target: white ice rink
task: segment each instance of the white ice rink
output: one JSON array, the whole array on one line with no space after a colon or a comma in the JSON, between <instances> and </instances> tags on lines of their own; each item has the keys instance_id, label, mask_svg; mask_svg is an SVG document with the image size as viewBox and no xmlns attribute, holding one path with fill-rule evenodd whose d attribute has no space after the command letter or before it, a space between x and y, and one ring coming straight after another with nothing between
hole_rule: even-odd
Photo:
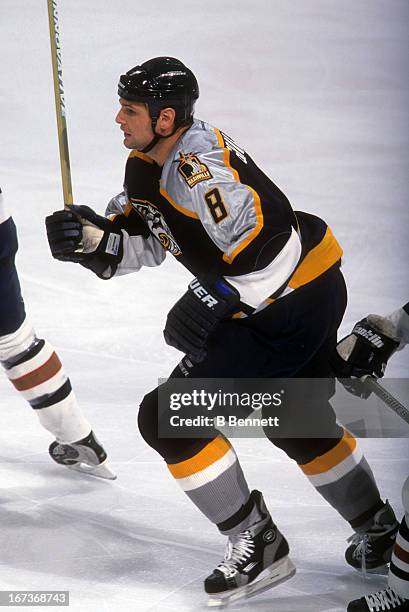
<instances>
[{"instance_id":1,"label":"white ice rink","mask_svg":"<svg viewBox=\"0 0 409 612\"><path fill-rule=\"evenodd\" d=\"M27 309L40 336L46 336L58 349L86 414L105 444L119 479L111 483L75 474L52 463L46 451L51 437L39 426L36 416L0 374L0 590L70 590L72 612L189 612L206 609L202 580L221 559L225 542L175 485L158 455L144 444L134 424L139 400L178 362L179 354L165 345L161 334L167 311L184 290L190 275L170 257L161 267L104 283L79 266L55 262L48 252L43 217L62 205L46 9L46 0L0 0L0 184L18 227L20 242L18 263ZM324 216L345 250L344 268L350 299L341 334L367 312L388 313L409 299L408 266L408 52L409 2L405 0L211 0L205 2L152 0L59 0L68 129L75 201L103 211L109 198L121 190L126 152L114 118L117 108L116 86L119 74L145 59L164 54L179 57L197 74L201 89L196 115L221 128L243 146L288 196L294 207ZM298 572L290 582L230 609L263 612L345 612L347 600L385 585L382 577L364 583L342 559L350 529L313 489L294 463L264 440L238 440L235 445L250 485L263 491L273 517L289 539ZM362 440L380 488L401 517L400 487L409 471L409 439ZM408 349L392 358L387 374L392 377L408 378L409 353Z\"/></svg>"}]
</instances>

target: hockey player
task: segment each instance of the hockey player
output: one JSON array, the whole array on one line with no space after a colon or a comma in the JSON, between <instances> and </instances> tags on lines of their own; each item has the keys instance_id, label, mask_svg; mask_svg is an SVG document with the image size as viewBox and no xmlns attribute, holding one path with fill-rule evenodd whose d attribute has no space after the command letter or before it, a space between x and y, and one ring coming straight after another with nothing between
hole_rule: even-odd
<instances>
[{"instance_id":1,"label":"hockey player","mask_svg":"<svg viewBox=\"0 0 409 612\"><path fill-rule=\"evenodd\" d=\"M15 259L18 247L16 228L12 218L7 212L0 188L0 361L9 380L34 409L42 426L49 431L57 439L48 447L51 458L58 463L80 471L104 478L112 479L116 477L108 466L106 452L96 438L89 423L82 413L71 387L70 381L56 353L48 341L37 337L31 323L26 316L24 303L21 294Z\"/></svg>"},{"instance_id":2,"label":"hockey player","mask_svg":"<svg viewBox=\"0 0 409 612\"><path fill-rule=\"evenodd\" d=\"M120 109L116 119L124 135L124 145L131 150L125 170L124 192L112 199L103 218L85 205L54 213L45 220L53 257L82 264L104 279L160 264L169 251L196 277L168 315L164 332L166 342L186 354L169 377L174 378L253 378L292 377L309 378L320 389L308 420L309 432L303 437L277 437L276 430L264 429L268 438L292 458L324 497L358 533L365 534L375 528L394 535L399 525L388 503L382 501L371 470L354 437L338 425L329 400L335 389L328 355L335 349L337 331L346 306L346 289L340 269L341 248L325 221L313 215L293 211L287 198L230 137L205 122L192 118L199 91L195 76L181 61L163 56L148 61L122 75L119 82ZM228 537L226 557L205 580L205 589L214 603L224 603L273 585L292 576L295 569L289 558L288 542L273 522L260 491L250 491L233 446L220 432L214 430L205 438L165 438L158 435L158 388L144 396L138 415L139 429L146 442L163 457L169 470L198 509ZM382 568L389 559L392 545L387 542L371 562L373 569ZM309 408L292 403L290 416L294 419ZM312 380L329 377L325 384Z\"/></svg>"},{"instance_id":3,"label":"hockey player","mask_svg":"<svg viewBox=\"0 0 409 612\"><path fill-rule=\"evenodd\" d=\"M363 320L357 323L351 333L338 344L335 365L337 373L340 377L356 377L347 382L348 391L362 396L365 386L359 381L364 376L382 377L388 360L394 351L402 348L409 343L409 302L401 308L384 317L369 315ZM388 578L389 587L351 602L348 606L348 612L383 612L389 611L402 612L409 609L409 476L403 486L402 497L405 513L398 531L393 549ZM360 562L363 546L370 550L369 555L376 555L380 533L373 532L366 542L361 541L360 546L355 549L354 555Z\"/></svg>"}]
</instances>

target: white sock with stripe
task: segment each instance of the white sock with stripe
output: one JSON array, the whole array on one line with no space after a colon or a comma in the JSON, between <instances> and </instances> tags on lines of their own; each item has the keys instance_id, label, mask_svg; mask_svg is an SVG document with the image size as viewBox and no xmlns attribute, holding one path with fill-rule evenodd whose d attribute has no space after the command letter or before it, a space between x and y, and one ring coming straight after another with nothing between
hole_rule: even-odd
<instances>
[{"instance_id":1,"label":"white sock with stripe","mask_svg":"<svg viewBox=\"0 0 409 612\"><path fill-rule=\"evenodd\" d=\"M69 443L82 439L90 433L91 425L85 418L72 391L70 382L60 361L52 346L46 341L38 339L31 324L26 318L18 330L10 334L0 337L0 361L4 366L7 377L24 398L34 408L42 426L53 434L58 441Z\"/></svg>"},{"instance_id":2,"label":"white sock with stripe","mask_svg":"<svg viewBox=\"0 0 409 612\"><path fill-rule=\"evenodd\" d=\"M403 519L398 532L393 550L388 578L389 586L400 596L409 600L409 476L403 485L402 498L404 509L406 514Z\"/></svg>"}]
</instances>

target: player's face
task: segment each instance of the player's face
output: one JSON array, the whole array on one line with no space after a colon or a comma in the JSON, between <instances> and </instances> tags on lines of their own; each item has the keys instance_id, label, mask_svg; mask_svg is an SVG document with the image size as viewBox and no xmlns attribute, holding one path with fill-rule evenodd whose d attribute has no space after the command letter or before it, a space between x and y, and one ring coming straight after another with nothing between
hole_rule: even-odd
<instances>
[{"instance_id":1,"label":"player's face","mask_svg":"<svg viewBox=\"0 0 409 612\"><path fill-rule=\"evenodd\" d=\"M124 146L130 149L136 149L141 150L149 144L154 136L151 124L151 119L147 108L145 104L136 102L131 102L120 98L119 101L121 107L115 119L116 122L120 125L120 129L124 132L124 138L123 142Z\"/></svg>"}]
</instances>

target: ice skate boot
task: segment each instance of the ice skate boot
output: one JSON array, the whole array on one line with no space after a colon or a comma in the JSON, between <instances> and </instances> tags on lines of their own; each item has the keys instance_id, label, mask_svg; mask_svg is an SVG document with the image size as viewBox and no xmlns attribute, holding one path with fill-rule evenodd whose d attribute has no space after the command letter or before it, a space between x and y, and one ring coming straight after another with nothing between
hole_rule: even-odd
<instances>
[{"instance_id":1,"label":"ice skate boot","mask_svg":"<svg viewBox=\"0 0 409 612\"><path fill-rule=\"evenodd\" d=\"M229 536L224 560L217 567L211 575L207 577L204 584L206 593L209 595L208 606L224 606L237 599L250 597L274 586L288 579L295 574L295 567L288 556L289 548L287 541L274 524L266 507L261 493L254 490L251 494L262 518L246 530L234 536Z\"/></svg>"},{"instance_id":2,"label":"ice skate boot","mask_svg":"<svg viewBox=\"0 0 409 612\"><path fill-rule=\"evenodd\" d=\"M398 596L390 587L385 589L352 601L348 605L347 612L384 612L388 611L399 612L409 611L409 600Z\"/></svg>"},{"instance_id":3,"label":"ice skate boot","mask_svg":"<svg viewBox=\"0 0 409 612\"><path fill-rule=\"evenodd\" d=\"M107 454L96 438L92 430L89 435L81 440L69 444L55 441L49 446L49 454L53 460L72 469L89 475L111 480L116 479L116 476L107 463Z\"/></svg>"},{"instance_id":4,"label":"ice skate boot","mask_svg":"<svg viewBox=\"0 0 409 612\"><path fill-rule=\"evenodd\" d=\"M372 524L366 532L354 534L349 540L351 544L347 549L345 553L346 561L353 567L359 571L366 573L386 574L388 570L387 565L390 562L392 551L399 525L394 513L387 500L383 507L375 514Z\"/></svg>"}]
</instances>

